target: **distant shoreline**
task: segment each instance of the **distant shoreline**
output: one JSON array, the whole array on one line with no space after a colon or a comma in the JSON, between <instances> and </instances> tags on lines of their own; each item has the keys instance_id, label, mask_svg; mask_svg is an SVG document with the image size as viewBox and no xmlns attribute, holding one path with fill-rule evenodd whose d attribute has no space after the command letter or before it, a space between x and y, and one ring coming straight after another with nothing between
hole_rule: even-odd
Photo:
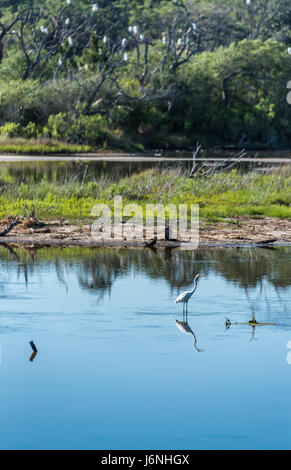
<instances>
[{"instance_id":1,"label":"distant shoreline","mask_svg":"<svg viewBox=\"0 0 291 470\"><path fill-rule=\"evenodd\" d=\"M41 155L20 155L18 154L0 155L0 163L17 162L36 162L59 161L93 161L128 162L178 162L187 161L191 162L193 160L191 156L180 157L176 156L171 157L169 156L163 156L151 154L107 153L83 153L79 154L63 154ZM228 158L228 162L253 163L258 163L291 164L291 157L262 157L258 158L252 157L248 157L241 160L233 158ZM203 158L196 158L196 162L204 162L202 161L214 162L221 161L223 157L207 157Z\"/></svg>"}]
</instances>

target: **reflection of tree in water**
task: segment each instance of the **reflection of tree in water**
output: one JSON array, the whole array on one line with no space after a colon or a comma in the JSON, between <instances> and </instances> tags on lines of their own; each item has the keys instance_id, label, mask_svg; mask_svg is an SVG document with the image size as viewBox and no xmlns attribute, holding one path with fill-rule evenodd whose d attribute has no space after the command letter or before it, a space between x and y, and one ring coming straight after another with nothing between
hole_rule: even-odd
<instances>
[{"instance_id":1,"label":"reflection of tree in water","mask_svg":"<svg viewBox=\"0 0 291 470\"><path fill-rule=\"evenodd\" d=\"M23 274L27 282L35 270L39 273L46 270L48 266L55 268L59 280L68 290L68 283L71 275L75 273L82 288L92 292L103 294L110 291L113 284L117 277L131 273L140 274L145 274L152 279L165 279L172 289L177 289L193 282L193 275L199 272L206 274L213 272L223 276L227 280L235 283L246 290L257 287L262 288L264 281L271 283L278 292L291 285L291 278L289 274L289 264L288 260L291 256L291 250L287 247L280 247L275 250L226 248L207 249L205 248L191 251L169 250L130 249L104 248L91 249L83 248L44 248L39 250L14 248L13 251L1 249L0 258L4 263L8 271L15 268L16 263L19 276Z\"/></svg>"}]
</instances>

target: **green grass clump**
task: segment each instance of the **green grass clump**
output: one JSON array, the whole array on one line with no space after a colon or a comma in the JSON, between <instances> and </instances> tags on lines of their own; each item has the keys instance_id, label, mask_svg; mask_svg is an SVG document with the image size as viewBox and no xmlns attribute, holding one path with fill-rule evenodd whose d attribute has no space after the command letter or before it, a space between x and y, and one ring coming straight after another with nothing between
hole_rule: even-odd
<instances>
[{"instance_id":1,"label":"green grass clump","mask_svg":"<svg viewBox=\"0 0 291 470\"><path fill-rule=\"evenodd\" d=\"M0 141L0 154L10 153L13 154L39 155L54 154L64 154L85 153L93 150L89 145L78 145L47 139L32 140L22 139L14 138L16 139L3 140L2 138Z\"/></svg>"}]
</instances>

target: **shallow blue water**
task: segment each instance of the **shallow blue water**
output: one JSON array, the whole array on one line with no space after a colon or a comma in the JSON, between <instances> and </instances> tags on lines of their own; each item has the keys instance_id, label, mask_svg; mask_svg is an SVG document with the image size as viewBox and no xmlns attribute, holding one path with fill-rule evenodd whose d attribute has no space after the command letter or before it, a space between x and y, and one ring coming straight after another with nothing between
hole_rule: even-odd
<instances>
[{"instance_id":1,"label":"shallow blue water","mask_svg":"<svg viewBox=\"0 0 291 470\"><path fill-rule=\"evenodd\" d=\"M143 250L47 250L34 254L17 250L18 259L3 250L0 261L0 331L1 353L0 378L0 449L291 449L291 367L288 363L287 343L291 340L290 271L291 250L286 248L270 252L263 250L198 250L198 254L177 252L170 256L162 250L156 253ZM189 304L188 323L196 337L198 351L193 347L194 339L191 334L183 334L176 326L174 319L182 320L182 306L173 304L179 292L189 288L197 271L205 274ZM225 317L234 322L248 322L251 317L250 307L254 308L258 322L274 322L277 326L257 326L254 331L249 325L233 325L225 329ZM33 362L29 361L32 351L29 340L36 344L38 352Z\"/></svg>"}]
</instances>

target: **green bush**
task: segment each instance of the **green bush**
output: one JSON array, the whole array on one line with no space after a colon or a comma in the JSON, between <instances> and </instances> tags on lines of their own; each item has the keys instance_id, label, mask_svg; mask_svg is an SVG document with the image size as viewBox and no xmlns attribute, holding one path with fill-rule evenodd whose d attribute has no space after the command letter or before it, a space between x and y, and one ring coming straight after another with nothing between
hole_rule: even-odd
<instances>
[{"instance_id":1,"label":"green bush","mask_svg":"<svg viewBox=\"0 0 291 470\"><path fill-rule=\"evenodd\" d=\"M92 145L90 146L102 145L106 139L107 135L107 132L105 128L105 122L101 116L81 116L78 118L73 118L70 116L60 112L59 114L50 116L43 132L52 138L65 140L71 142Z\"/></svg>"},{"instance_id":2,"label":"green bush","mask_svg":"<svg viewBox=\"0 0 291 470\"><path fill-rule=\"evenodd\" d=\"M38 138L42 137L42 126L33 122L29 122L22 130L21 135L22 133L22 136L29 139Z\"/></svg>"},{"instance_id":3,"label":"green bush","mask_svg":"<svg viewBox=\"0 0 291 470\"><path fill-rule=\"evenodd\" d=\"M0 133L1 137L6 138L18 137L20 133L19 125L13 122L9 122L0 127Z\"/></svg>"}]
</instances>

